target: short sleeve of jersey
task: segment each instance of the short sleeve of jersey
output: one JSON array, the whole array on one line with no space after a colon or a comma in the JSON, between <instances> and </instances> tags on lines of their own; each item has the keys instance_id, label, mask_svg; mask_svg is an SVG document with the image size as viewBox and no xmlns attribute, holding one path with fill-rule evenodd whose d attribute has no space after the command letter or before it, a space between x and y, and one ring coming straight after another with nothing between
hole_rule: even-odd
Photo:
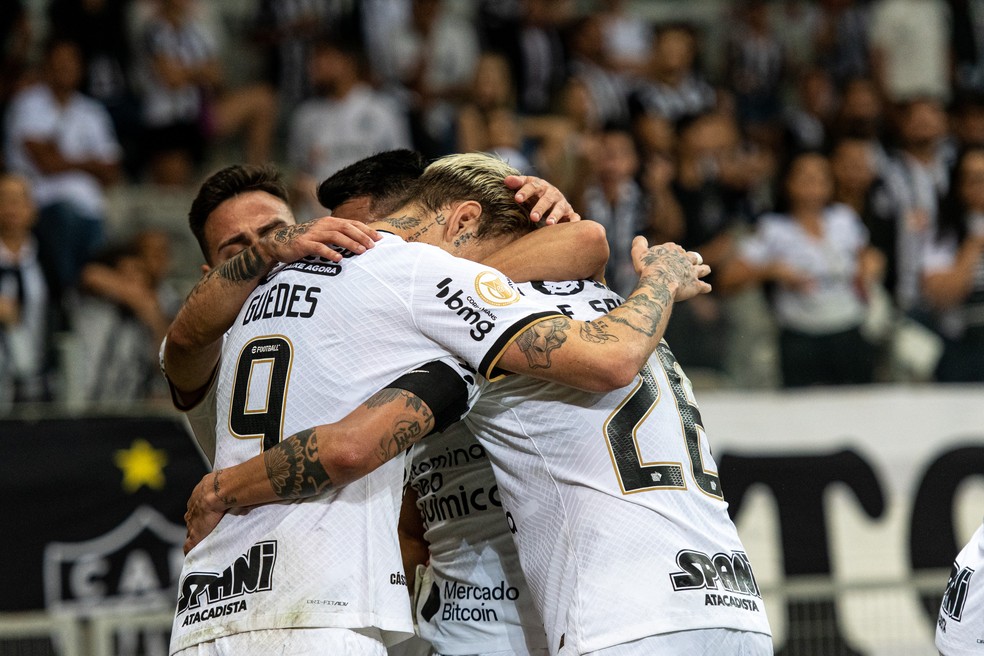
<instances>
[{"instance_id":1,"label":"short sleeve of jersey","mask_svg":"<svg viewBox=\"0 0 984 656\"><path fill-rule=\"evenodd\" d=\"M522 296L511 281L497 270L450 255L438 249L428 249L417 261L411 303L414 321L421 332L475 368L481 376L491 380L501 377L507 372L496 370L496 363L515 338L528 327L546 318L563 315L554 307Z\"/></svg>"},{"instance_id":2,"label":"short sleeve of jersey","mask_svg":"<svg viewBox=\"0 0 984 656\"><path fill-rule=\"evenodd\" d=\"M159 352L159 363L161 371L167 383L174 407L184 413L195 439L203 454L210 464L214 463L216 447L216 395L218 376L217 377L218 365L212 376L205 392L195 404L190 406L182 403L176 389L171 382L167 374L164 363L164 354L166 343L166 336L161 344Z\"/></svg>"}]
</instances>

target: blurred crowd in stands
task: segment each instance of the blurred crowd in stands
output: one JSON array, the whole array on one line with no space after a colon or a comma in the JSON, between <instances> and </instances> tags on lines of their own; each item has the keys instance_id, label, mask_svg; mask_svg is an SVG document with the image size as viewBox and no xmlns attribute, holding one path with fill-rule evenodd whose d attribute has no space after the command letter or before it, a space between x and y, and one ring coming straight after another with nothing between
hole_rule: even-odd
<instances>
[{"instance_id":1,"label":"blurred crowd in stands","mask_svg":"<svg viewBox=\"0 0 984 656\"><path fill-rule=\"evenodd\" d=\"M710 3L701 20L683 20L688 2L674 0L237 0L235 30L222 20L222 3L193 0L5 0L0 22L3 172L0 176L0 411L18 402L73 399L80 404L163 398L156 348L179 302L170 249L186 217L174 216L170 225L123 230L106 222L108 189L194 189L206 174L231 161L277 162L291 185L299 221L325 214L313 194L317 182L352 162L379 151L412 147L430 159L450 152L488 151L559 186L582 215L605 225L612 252L606 281L624 295L635 283L628 244L638 234L698 250L712 267L713 294L676 306L666 339L699 384L748 389L876 382L984 381L984 0L740 0Z\"/></svg>"}]
</instances>

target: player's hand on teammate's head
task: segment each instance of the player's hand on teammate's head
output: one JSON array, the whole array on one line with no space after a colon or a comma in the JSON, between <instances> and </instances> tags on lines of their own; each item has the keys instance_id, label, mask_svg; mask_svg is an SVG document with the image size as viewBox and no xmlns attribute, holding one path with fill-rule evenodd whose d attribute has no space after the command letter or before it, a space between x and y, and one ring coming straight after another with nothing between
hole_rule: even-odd
<instances>
[{"instance_id":1,"label":"player's hand on teammate's head","mask_svg":"<svg viewBox=\"0 0 984 656\"><path fill-rule=\"evenodd\" d=\"M505 183L508 188L516 191L514 198L519 203L530 208L530 219L535 223L543 219L546 226L561 222L572 222L581 220L580 215L576 212L558 188L541 178L534 176L512 175L505 178Z\"/></svg>"},{"instance_id":2,"label":"player's hand on teammate's head","mask_svg":"<svg viewBox=\"0 0 984 656\"><path fill-rule=\"evenodd\" d=\"M703 263L702 255L693 251L686 251L677 244L670 242L650 247L644 237L638 236L633 240L631 253L636 272L642 277L656 280L657 284L674 285L673 291L674 301L682 301L711 291L711 286L702 279L710 273L710 267Z\"/></svg>"},{"instance_id":3,"label":"player's hand on teammate's head","mask_svg":"<svg viewBox=\"0 0 984 656\"><path fill-rule=\"evenodd\" d=\"M378 232L361 222L339 217L327 216L304 223L284 227L264 236L257 245L268 259L283 262L292 262L305 257L316 256L335 262L341 261L343 255L332 247L342 248L357 254L363 253L381 238Z\"/></svg>"}]
</instances>

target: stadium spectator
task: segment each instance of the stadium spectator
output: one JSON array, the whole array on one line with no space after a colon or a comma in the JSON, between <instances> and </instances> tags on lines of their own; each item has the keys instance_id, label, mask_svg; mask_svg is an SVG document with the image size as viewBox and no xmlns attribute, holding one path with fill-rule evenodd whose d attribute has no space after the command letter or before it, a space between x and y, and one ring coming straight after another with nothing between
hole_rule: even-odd
<instances>
[{"instance_id":1,"label":"stadium spectator","mask_svg":"<svg viewBox=\"0 0 984 656\"><path fill-rule=\"evenodd\" d=\"M0 112L4 112L10 98L24 82L33 33L29 15L24 6L23 0L9 0L0 16Z\"/></svg>"},{"instance_id":2,"label":"stadium spectator","mask_svg":"<svg viewBox=\"0 0 984 656\"><path fill-rule=\"evenodd\" d=\"M653 44L653 28L636 10L637 8L624 0L602 0L596 15L601 19L603 36L602 46L605 58L614 71L628 75L637 75L642 73L650 57Z\"/></svg>"},{"instance_id":3,"label":"stadium spectator","mask_svg":"<svg viewBox=\"0 0 984 656\"><path fill-rule=\"evenodd\" d=\"M142 62L145 136L152 181L169 186L190 183L196 166L203 162L206 148L216 140L243 133L245 137L245 160L254 163L266 162L270 157L277 112L275 95L268 85L257 83L233 89L227 88L224 81L217 38L196 12L194 0L159 0L156 13L144 25L139 52Z\"/></svg>"},{"instance_id":4,"label":"stadium spectator","mask_svg":"<svg viewBox=\"0 0 984 656\"><path fill-rule=\"evenodd\" d=\"M890 158L884 142L887 140L888 120L885 105L872 78L859 77L848 80L841 89L840 102L833 119L830 137L834 143L842 138L858 138L866 141L874 154L876 165L880 175L886 175L890 167Z\"/></svg>"},{"instance_id":5,"label":"stadium spectator","mask_svg":"<svg viewBox=\"0 0 984 656\"><path fill-rule=\"evenodd\" d=\"M83 265L105 242L104 222L106 210L105 187L116 182L120 173L121 150L109 114L100 103L79 93L83 72L80 50L73 42L55 38L45 48L43 81L24 89L14 97L8 110L5 148L7 163L11 170L22 173L30 180L39 213L37 232L42 261L53 274L58 287L56 293L73 286Z\"/></svg>"},{"instance_id":6,"label":"stadium spectator","mask_svg":"<svg viewBox=\"0 0 984 656\"><path fill-rule=\"evenodd\" d=\"M963 91L959 93L950 109L949 114L955 139L960 147L984 146L984 92Z\"/></svg>"},{"instance_id":7,"label":"stadium spectator","mask_svg":"<svg viewBox=\"0 0 984 656\"><path fill-rule=\"evenodd\" d=\"M895 256L900 211L882 178L878 174L874 155L868 142L858 138L845 138L835 143L830 156L832 173L834 180L834 200L851 208L860 216L869 233L871 245L885 257L885 269L882 281L886 290L894 297L897 278Z\"/></svg>"},{"instance_id":8,"label":"stadium spectator","mask_svg":"<svg viewBox=\"0 0 984 656\"><path fill-rule=\"evenodd\" d=\"M813 63L829 72L837 84L841 84L852 78L870 75L871 70L870 37L870 19L868 7L854 0L821 0L817 3L821 12L815 24L812 42L815 55Z\"/></svg>"},{"instance_id":9,"label":"stadium spectator","mask_svg":"<svg viewBox=\"0 0 984 656\"><path fill-rule=\"evenodd\" d=\"M387 98L375 90L366 82L364 57L358 44L346 37L337 35L333 38L320 41L315 45L309 65L309 74L317 96L300 104L291 118L288 145L288 157L295 173L294 180L296 213L300 221L320 214L314 195L317 183L347 165L377 152L411 147L411 140L406 118Z\"/></svg>"},{"instance_id":10,"label":"stadium spectator","mask_svg":"<svg viewBox=\"0 0 984 656\"><path fill-rule=\"evenodd\" d=\"M570 17L571 4L570 0L522 0L518 18L511 20L504 15L505 25L498 29L496 40L488 42L488 46L502 52L509 61L516 87L518 108L521 114L543 115L555 110L559 94L567 78L567 56L564 45L561 30Z\"/></svg>"},{"instance_id":11,"label":"stadium spectator","mask_svg":"<svg viewBox=\"0 0 984 656\"><path fill-rule=\"evenodd\" d=\"M615 125L606 127L600 135L596 153L591 159L593 166L592 176L586 180L585 187L577 205L585 215L605 227L610 254L605 273L605 280L610 289L626 297L635 286L638 279L630 255L632 241L638 235L643 234L649 229L649 217L646 197L637 179L640 172L640 159L631 132L628 128Z\"/></svg>"},{"instance_id":12,"label":"stadium spectator","mask_svg":"<svg viewBox=\"0 0 984 656\"><path fill-rule=\"evenodd\" d=\"M124 161L130 173L136 174L138 162L135 155L139 145L139 135L141 123L139 101L131 84L132 52L127 12L128 0L53 0L48 6L49 28L51 34L76 42L82 54L85 72L81 89L86 94L96 99L106 107L113 119L115 130L124 148Z\"/></svg>"},{"instance_id":13,"label":"stadium spectator","mask_svg":"<svg viewBox=\"0 0 984 656\"><path fill-rule=\"evenodd\" d=\"M52 400L51 388L52 362L50 356L51 312L47 282L38 258L38 245L31 231L37 217L28 181L20 176L7 173L0 175L0 409L5 409L12 403L28 401L34 402Z\"/></svg>"},{"instance_id":14,"label":"stadium spectator","mask_svg":"<svg viewBox=\"0 0 984 656\"><path fill-rule=\"evenodd\" d=\"M926 247L922 280L923 294L938 315L938 327L944 339L944 348L936 370L936 380L943 382L984 382L984 147L974 146L962 152L955 165L955 174L949 192L941 205L939 219L934 238Z\"/></svg>"},{"instance_id":15,"label":"stadium spectator","mask_svg":"<svg viewBox=\"0 0 984 656\"><path fill-rule=\"evenodd\" d=\"M770 22L768 6L765 0L744 0L736 5L734 27L729 31L726 49L725 86L734 94L738 119L748 133L755 141L773 147L777 144L779 136L779 121L781 114L780 98L788 68L787 58L781 41Z\"/></svg>"},{"instance_id":16,"label":"stadium spectator","mask_svg":"<svg viewBox=\"0 0 984 656\"><path fill-rule=\"evenodd\" d=\"M915 99L901 107L898 116L899 148L890 161L884 177L898 211L897 246L894 254L896 277L896 301L900 309L918 318L925 318L925 305L920 295L920 286L923 251L935 229L937 215L938 199L948 192L950 172L954 155L953 146L948 139L947 117L940 102L931 98Z\"/></svg>"},{"instance_id":17,"label":"stadium spectator","mask_svg":"<svg viewBox=\"0 0 984 656\"><path fill-rule=\"evenodd\" d=\"M600 125L615 123L625 123L629 120L628 86L624 76L611 68L604 49L604 25L599 15L587 14L568 28L569 74L568 84L575 83L582 84L591 102L590 110L596 123Z\"/></svg>"},{"instance_id":18,"label":"stadium spectator","mask_svg":"<svg viewBox=\"0 0 984 656\"><path fill-rule=\"evenodd\" d=\"M782 153L787 158L793 153L802 151L823 149L828 145L831 125L836 107L836 93L831 77L826 71L820 68L812 68L804 71L798 80L796 100L789 104L783 120L784 126L782 144Z\"/></svg>"},{"instance_id":19,"label":"stadium spectator","mask_svg":"<svg viewBox=\"0 0 984 656\"><path fill-rule=\"evenodd\" d=\"M904 102L916 96L932 98L944 103L950 99L951 91L949 10L944 0L876 0L871 7L871 44L872 72L882 94L889 102Z\"/></svg>"},{"instance_id":20,"label":"stadium spectator","mask_svg":"<svg viewBox=\"0 0 984 656\"><path fill-rule=\"evenodd\" d=\"M413 0L411 20L392 36L392 54L399 81L409 92L410 115L415 144L426 155L435 157L454 151L455 105L465 97L466 91L474 76L479 54L477 33L471 24L450 11L446 0Z\"/></svg>"},{"instance_id":21,"label":"stadium spectator","mask_svg":"<svg viewBox=\"0 0 984 656\"><path fill-rule=\"evenodd\" d=\"M740 244L737 257L719 272L717 283L722 290L733 290L749 284L774 283L772 298L780 331L780 359L783 385L797 387L816 384L843 384L872 382L876 352L859 331L865 315L865 308L857 287L879 276L880 260L878 254L869 248L867 232L857 214L845 205L832 203L834 187L829 161L818 153L801 153L791 161L783 181L784 202L780 206L780 212L760 216L755 232Z\"/></svg>"},{"instance_id":22,"label":"stadium spectator","mask_svg":"<svg viewBox=\"0 0 984 656\"><path fill-rule=\"evenodd\" d=\"M702 114L713 108L716 102L716 91L705 81L696 64L698 49L697 39L693 29L686 25L672 24L663 26L657 30L654 47L646 75L640 79L631 93L630 100L634 114L655 114L676 123L682 119Z\"/></svg>"},{"instance_id":23,"label":"stadium spectator","mask_svg":"<svg viewBox=\"0 0 984 656\"><path fill-rule=\"evenodd\" d=\"M165 392L159 372L157 352L173 315L166 310L158 291L162 281L159 277L169 268L168 243L160 243L159 238L141 235L117 247L113 247L100 254L83 269L79 294L71 310L73 327L79 340L81 398L88 403L126 403L164 397ZM172 313L174 305L172 296L170 303Z\"/></svg>"},{"instance_id":24,"label":"stadium spectator","mask_svg":"<svg viewBox=\"0 0 984 656\"><path fill-rule=\"evenodd\" d=\"M252 38L263 50L265 68L264 77L276 90L281 115L289 115L298 103L310 96L311 90L306 68L314 42L339 21L338 4L328 0L261 0L258 7Z\"/></svg>"}]
</instances>

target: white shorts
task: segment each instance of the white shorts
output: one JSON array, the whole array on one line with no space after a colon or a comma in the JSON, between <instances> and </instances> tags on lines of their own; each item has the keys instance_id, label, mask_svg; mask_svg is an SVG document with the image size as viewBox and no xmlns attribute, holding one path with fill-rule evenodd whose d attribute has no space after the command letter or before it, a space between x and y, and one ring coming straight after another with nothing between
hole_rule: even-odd
<instances>
[{"instance_id":1,"label":"white shorts","mask_svg":"<svg viewBox=\"0 0 984 656\"><path fill-rule=\"evenodd\" d=\"M585 654L584 656L657 656L669 654L685 654L689 656L772 656L774 652L771 637L766 634L722 628L712 628L674 632L652 636Z\"/></svg>"},{"instance_id":2,"label":"white shorts","mask_svg":"<svg viewBox=\"0 0 984 656\"><path fill-rule=\"evenodd\" d=\"M980 526L956 558L939 613L935 641L937 649L945 656L984 656L984 581L984 526Z\"/></svg>"},{"instance_id":3,"label":"white shorts","mask_svg":"<svg viewBox=\"0 0 984 656\"><path fill-rule=\"evenodd\" d=\"M173 656L387 656L386 648L377 635L365 635L350 629L332 628L295 628L289 629L257 630L226 636L176 652Z\"/></svg>"}]
</instances>

